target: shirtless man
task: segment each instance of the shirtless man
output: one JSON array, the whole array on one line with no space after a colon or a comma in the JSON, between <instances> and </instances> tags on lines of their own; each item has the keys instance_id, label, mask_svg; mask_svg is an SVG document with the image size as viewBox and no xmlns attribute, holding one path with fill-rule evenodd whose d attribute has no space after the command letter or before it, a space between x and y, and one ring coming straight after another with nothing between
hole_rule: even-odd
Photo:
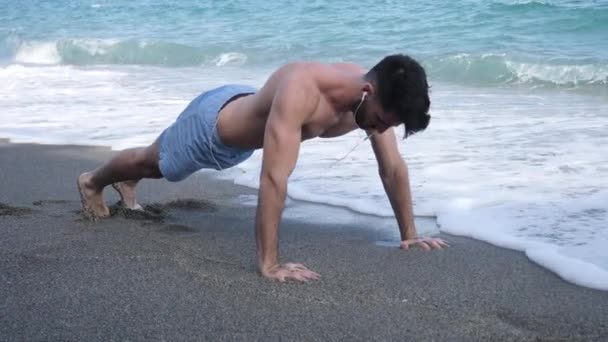
<instances>
[{"instance_id":1,"label":"shirtless man","mask_svg":"<svg viewBox=\"0 0 608 342\"><path fill-rule=\"evenodd\" d=\"M427 127L430 119L428 89L425 71L415 60L403 55L394 55L386 57L368 72L359 66L345 63L327 65L313 62L289 63L275 71L260 90L241 85L226 85L204 93L191 102L172 125L168 128L148 147L127 149L120 152L107 163L95 170L81 174L77 181L84 212L95 219L110 215L102 194L105 186L112 184L120 195L124 206L131 209L139 209L135 196L135 187L142 178L164 178L170 181L180 181L201 168L227 169L249 158L255 149L264 148L255 225L258 270L263 276L281 281L290 280L305 281L319 278L318 274L298 263L279 263L278 246L278 229L286 197L288 178L295 167L301 142L316 137L326 138L340 136L357 129L364 129L371 136L370 140L378 162L380 176L397 220L401 236L401 247L419 246L428 250L448 245L439 238L418 238L415 226L407 166L399 154L396 136L392 127L404 124L406 137Z\"/></svg>"}]
</instances>

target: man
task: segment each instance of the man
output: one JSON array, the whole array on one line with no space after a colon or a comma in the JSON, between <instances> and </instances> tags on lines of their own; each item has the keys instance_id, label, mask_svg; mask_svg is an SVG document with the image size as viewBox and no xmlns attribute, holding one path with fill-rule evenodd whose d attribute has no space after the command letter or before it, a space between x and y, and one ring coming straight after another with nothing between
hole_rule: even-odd
<instances>
[{"instance_id":1,"label":"man","mask_svg":"<svg viewBox=\"0 0 608 342\"><path fill-rule=\"evenodd\" d=\"M318 274L299 264L292 263L280 264L278 253L278 230L287 190L287 181L295 166L301 141L317 137L337 137L359 128L368 132L378 162L379 173L398 222L403 248L417 245L425 249L440 248L448 245L440 239L418 237L415 228L407 166L399 154L396 137L392 127L404 124L406 137L427 127L430 119L428 89L425 71L415 60L403 55L393 55L386 57L368 72L356 65L346 63L327 65L310 62L290 63L275 71L259 91L248 86L228 85L204 93L191 102L172 125L164 131L152 145L144 148L132 148L120 152L106 164L95 170L81 174L77 182L82 201L84 212L93 218L109 216L109 210L103 199L102 192L105 186L112 184L120 195L124 206L131 209L139 209L135 196L135 187L142 178L165 178L170 181L180 181L201 168L225 169L234 166L248 158L255 149L264 148L255 225L258 269L263 276L281 281L290 280L305 281L319 278Z\"/></svg>"}]
</instances>

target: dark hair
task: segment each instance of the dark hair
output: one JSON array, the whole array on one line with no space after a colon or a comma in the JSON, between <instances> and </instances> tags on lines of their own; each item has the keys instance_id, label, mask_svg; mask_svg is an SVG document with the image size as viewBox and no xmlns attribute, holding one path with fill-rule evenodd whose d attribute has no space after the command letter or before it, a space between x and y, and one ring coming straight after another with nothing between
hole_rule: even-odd
<instances>
[{"instance_id":1,"label":"dark hair","mask_svg":"<svg viewBox=\"0 0 608 342\"><path fill-rule=\"evenodd\" d=\"M406 55L399 54L387 56L377 64L367 73L366 78L372 82L376 88L377 94L381 105L385 111L393 112L401 121L405 127L405 132L404 139L417 132L426 129L430 120L430 116L428 113L430 102L428 94L428 85L425 70L417 61Z\"/></svg>"}]
</instances>

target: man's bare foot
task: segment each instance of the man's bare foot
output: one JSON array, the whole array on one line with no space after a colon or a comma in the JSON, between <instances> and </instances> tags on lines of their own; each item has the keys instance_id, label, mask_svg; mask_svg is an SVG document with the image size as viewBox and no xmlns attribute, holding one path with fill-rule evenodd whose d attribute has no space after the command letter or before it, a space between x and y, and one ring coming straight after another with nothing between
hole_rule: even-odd
<instances>
[{"instance_id":1,"label":"man's bare foot","mask_svg":"<svg viewBox=\"0 0 608 342\"><path fill-rule=\"evenodd\" d=\"M102 191L91 186L90 180L92 175L89 171L80 175L77 180L77 185L81 199L84 214L91 219L95 220L101 218L109 216L110 212L104 201Z\"/></svg>"},{"instance_id":2,"label":"man's bare foot","mask_svg":"<svg viewBox=\"0 0 608 342\"><path fill-rule=\"evenodd\" d=\"M143 210L143 208L136 202L136 198L135 187L137 183L136 181L126 181L124 182L120 182L112 184L113 188L119 193L123 207L133 210Z\"/></svg>"}]
</instances>

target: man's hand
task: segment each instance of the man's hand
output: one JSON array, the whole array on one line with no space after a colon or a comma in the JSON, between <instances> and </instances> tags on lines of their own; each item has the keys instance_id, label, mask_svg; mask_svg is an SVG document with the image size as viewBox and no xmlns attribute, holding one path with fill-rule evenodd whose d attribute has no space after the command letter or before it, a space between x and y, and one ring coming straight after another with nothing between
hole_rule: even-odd
<instances>
[{"instance_id":1,"label":"man's hand","mask_svg":"<svg viewBox=\"0 0 608 342\"><path fill-rule=\"evenodd\" d=\"M407 249L417 246L422 248L428 251L434 249L441 249L444 247L449 247L449 245L443 240L439 238L434 238L430 237L428 238L418 237L413 238L401 241L400 246L401 249Z\"/></svg>"},{"instance_id":2,"label":"man's hand","mask_svg":"<svg viewBox=\"0 0 608 342\"><path fill-rule=\"evenodd\" d=\"M278 264L265 270L263 268L260 273L265 277L271 279L277 280L281 282L285 282L287 280L292 280L306 282L310 280L318 280L320 277L320 275L310 270L302 264L296 263L288 263L284 264Z\"/></svg>"}]
</instances>

